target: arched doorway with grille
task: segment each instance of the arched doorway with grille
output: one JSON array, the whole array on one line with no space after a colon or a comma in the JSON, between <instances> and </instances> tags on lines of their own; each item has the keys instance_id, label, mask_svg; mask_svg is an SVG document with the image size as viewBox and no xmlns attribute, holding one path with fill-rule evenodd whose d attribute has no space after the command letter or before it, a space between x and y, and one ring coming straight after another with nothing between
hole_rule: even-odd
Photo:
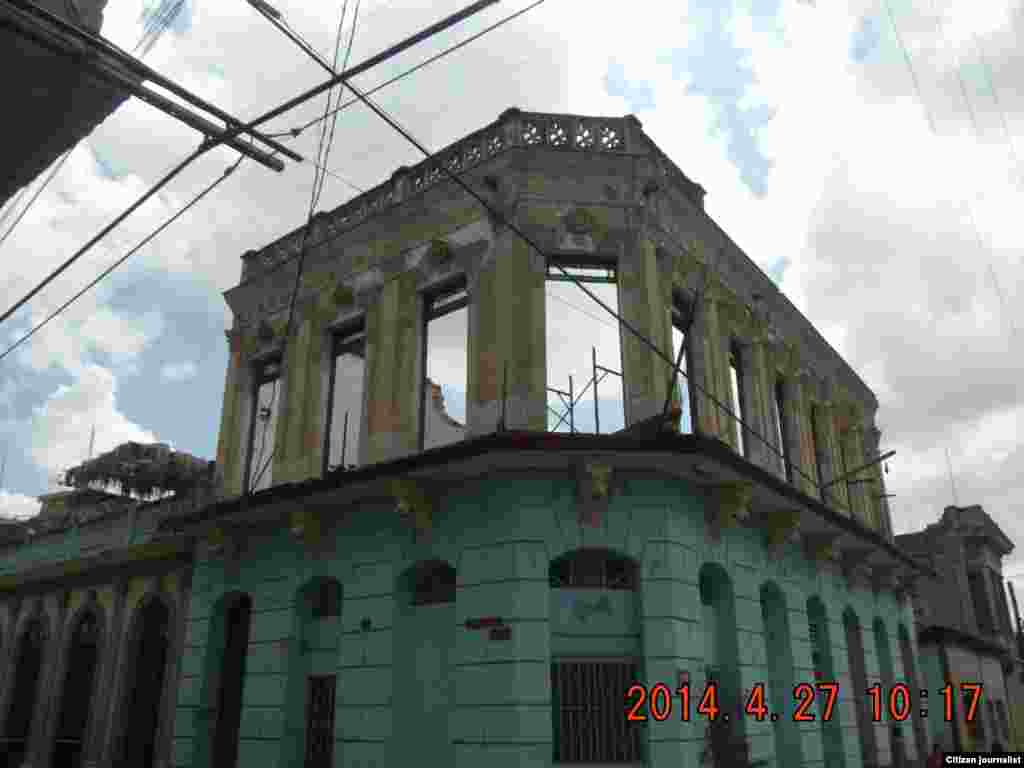
<instances>
[{"instance_id":1,"label":"arched doorway with grille","mask_svg":"<svg viewBox=\"0 0 1024 768\"><path fill-rule=\"evenodd\" d=\"M762 585L760 591L760 603L765 634L764 638L768 670L768 708L778 718L772 718L775 738L775 757L778 765L803 765L803 753L800 734L794 716L794 680L792 647L787 607L785 597L777 584L770 581Z\"/></svg>"},{"instance_id":2,"label":"arched doorway with grille","mask_svg":"<svg viewBox=\"0 0 1024 768\"><path fill-rule=\"evenodd\" d=\"M125 657L123 697L120 718L121 739L117 764L122 768L152 768L157 754L161 707L165 687L171 627L171 610L164 598L158 595L150 595L137 609L130 627Z\"/></svg>"},{"instance_id":3,"label":"arched doorway with grille","mask_svg":"<svg viewBox=\"0 0 1024 768\"><path fill-rule=\"evenodd\" d=\"M834 659L832 649L831 628L823 601L817 596L812 596L807 600L806 607L814 682L837 683ZM820 726L825 765L831 768L845 768L846 760L843 729L838 713L831 713L830 717L825 717L828 698L819 692L815 697L818 709L817 716ZM840 686L838 696L843 692Z\"/></svg>"},{"instance_id":4,"label":"arched doorway with grille","mask_svg":"<svg viewBox=\"0 0 1024 768\"><path fill-rule=\"evenodd\" d=\"M634 558L612 549L590 547L575 549L552 560L549 566L549 627L550 631L553 764L589 763L599 764L642 763L648 735L642 723L628 721L625 696L631 685L642 678L642 635L639 564Z\"/></svg>"},{"instance_id":5,"label":"arched doorway with grille","mask_svg":"<svg viewBox=\"0 0 1024 768\"><path fill-rule=\"evenodd\" d=\"M79 768L82 762L90 715L94 708L93 703L98 665L103 638L103 623L97 607L88 607L75 618L65 658L63 683L60 690L60 702L52 755L52 768Z\"/></svg>"},{"instance_id":6,"label":"arched doorway with grille","mask_svg":"<svg viewBox=\"0 0 1024 768\"><path fill-rule=\"evenodd\" d=\"M14 665L9 677L13 677L13 689L10 695L4 726L4 750L7 768L20 768L26 756L38 702L39 686L45 650L49 637L47 622L44 616L36 616L29 620L17 642Z\"/></svg>"}]
</instances>

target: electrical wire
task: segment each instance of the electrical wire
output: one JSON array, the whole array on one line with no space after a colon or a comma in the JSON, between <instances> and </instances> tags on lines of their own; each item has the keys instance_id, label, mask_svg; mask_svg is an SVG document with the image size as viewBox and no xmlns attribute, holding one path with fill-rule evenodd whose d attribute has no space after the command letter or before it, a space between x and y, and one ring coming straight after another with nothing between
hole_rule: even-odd
<instances>
[{"instance_id":1,"label":"electrical wire","mask_svg":"<svg viewBox=\"0 0 1024 768\"><path fill-rule=\"evenodd\" d=\"M104 237L178 175L190 164L210 147L210 140L205 140L200 146L176 165L155 184L105 227L46 277L0 316L0 325L4 322L67 269Z\"/></svg>"},{"instance_id":2,"label":"electrical wire","mask_svg":"<svg viewBox=\"0 0 1024 768\"><path fill-rule=\"evenodd\" d=\"M366 91L365 95L370 96L453 53L521 16L545 2L547 0L535 0L531 4L505 17L461 41L447 48L406 70ZM321 117L312 120L293 129L265 134L269 137L278 138L287 136L298 137L304 130L327 118ZM355 98L342 103L332 114L336 114L358 103L359 99Z\"/></svg>"},{"instance_id":3,"label":"electrical wire","mask_svg":"<svg viewBox=\"0 0 1024 768\"><path fill-rule=\"evenodd\" d=\"M104 279L190 209L200 201L237 169L245 156L240 154L234 164L225 169L222 175L211 183L168 219L123 256L108 267L69 299L0 354L0 362L48 324L82 296Z\"/></svg>"},{"instance_id":4,"label":"electrical wire","mask_svg":"<svg viewBox=\"0 0 1024 768\"><path fill-rule=\"evenodd\" d=\"M58 160L51 168L45 178L35 191L32 196L7 230L0 238L0 248L24 217L29 211L38 198L59 171L75 147L73 146L64 152Z\"/></svg>"},{"instance_id":5,"label":"electrical wire","mask_svg":"<svg viewBox=\"0 0 1024 768\"><path fill-rule=\"evenodd\" d=\"M279 354L283 364L289 339L307 251L306 246L323 186L324 174L319 171L322 166L318 164L314 177L306 225L304 229L299 250L299 259ZM333 75L336 75L345 18L347 14L348 0L344 0L337 30L333 65L329 65L318 56L310 44L288 25L292 37L312 57ZM249 493L257 486L273 460L275 452L273 448L261 467L271 419L269 417L263 422L259 450L250 466L257 467L257 473L247 489ZM323 122L317 149L318 162L326 166L327 157L334 134L336 119L331 123L330 138L327 138L327 124ZM342 70L346 68L353 44L358 14L359 0L357 0L346 53ZM269 400L266 409L272 414L280 385L280 375L274 379ZM287 23L286 19L273 17L264 13L264 17L279 28ZM332 89L328 89L325 116L331 111Z\"/></svg>"},{"instance_id":6,"label":"electrical wire","mask_svg":"<svg viewBox=\"0 0 1024 768\"><path fill-rule=\"evenodd\" d=\"M1000 305L1001 315L1007 319L1010 326L1011 337L1016 338L1018 330L1012 314L1006 313L1002 290L993 264L994 256L991 248L983 236L977 221L973 206L967 198L963 197L960 201L962 207L966 209L973 233L982 256L987 256L987 264ZM936 124L931 110L924 97L912 58L899 31L889 0L882 0L898 44L902 51L918 101L924 111L930 131L934 136L938 135ZM976 142L981 143L981 133L975 112L970 102L967 87L954 49L954 68ZM952 49L942 30L941 23L936 15L936 26L939 37L948 48ZM935 13L934 0L931 7Z\"/></svg>"},{"instance_id":7,"label":"electrical wire","mask_svg":"<svg viewBox=\"0 0 1024 768\"><path fill-rule=\"evenodd\" d=\"M354 77L391 58L438 33L455 25L493 4L499 0L478 0L470 5L442 19L365 60L348 71L344 72L297 95L249 122L231 126L214 138L207 137L200 146L146 192L112 222L3 314L0 318L0 325L88 251L101 239L202 154L263 124L330 89L344 78Z\"/></svg>"},{"instance_id":8,"label":"electrical wire","mask_svg":"<svg viewBox=\"0 0 1024 768\"><path fill-rule=\"evenodd\" d=\"M739 425L742 430L760 441L820 493L821 485L817 479L810 476L793 458L789 458L770 441L746 422L742 417L679 368L671 357L662 350L651 340L602 300L572 273L556 261L554 265L565 277L614 318L639 341L670 366L676 373L688 379L693 387ZM546 259L545 251L520 228L504 216L479 193L473 189L461 178L461 174L451 170L443 163L437 165L444 174L478 202L494 219L512 232L539 255ZM360 101L424 155L428 160L434 155L392 117L351 82L344 80L344 85L355 94Z\"/></svg>"}]
</instances>

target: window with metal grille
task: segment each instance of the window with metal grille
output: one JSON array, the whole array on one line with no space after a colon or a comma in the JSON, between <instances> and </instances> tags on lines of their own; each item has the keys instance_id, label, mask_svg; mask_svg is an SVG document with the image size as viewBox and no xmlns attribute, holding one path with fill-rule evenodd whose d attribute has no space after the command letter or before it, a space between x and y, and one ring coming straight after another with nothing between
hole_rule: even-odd
<instances>
[{"instance_id":1,"label":"window with metal grille","mask_svg":"<svg viewBox=\"0 0 1024 768\"><path fill-rule=\"evenodd\" d=\"M453 603L455 599L457 577L455 568L446 563L434 563L420 568L416 573L412 601L413 606L420 606Z\"/></svg>"},{"instance_id":2,"label":"window with metal grille","mask_svg":"<svg viewBox=\"0 0 1024 768\"><path fill-rule=\"evenodd\" d=\"M627 720L625 693L638 678L639 670L635 659L603 660L555 661L551 666L553 733L553 760L557 763L639 763L641 759L640 725Z\"/></svg>"},{"instance_id":3,"label":"window with metal grille","mask_svg":"<svg viewBox=\"0 0 1024 768\"><path fill-rule=\"evenodd\" d=\"M318 584L312 595L312 618L318 619L340 616L341 592L340 583L332 579L326 579Z\"/></svg>"},{"instance_id":4,"label":"window with metal grille","mask_svg":"<svg viewBox=\"0 0 1024 768\"><path fill-rule=\"evenodd\" d=\"M358 465L365 373L366 339L364 326L361 322L334 336L333 341L333 362L331 366L327 404L324 455L324 472L341 467L348 468Z\"/></svg>"},{"instance_id":5,"label":"window with metal grille","mask_svg":"<svg viewBox=\"0 0 1024 768\"><path fill-rule=\"evenodd\" d=\"M638 581L636 561L605 550L595 549L576 550L552 562L549 572L549 580L551 588L590 588L620 590L636 590Z\"/></svg>"}]
</instances>

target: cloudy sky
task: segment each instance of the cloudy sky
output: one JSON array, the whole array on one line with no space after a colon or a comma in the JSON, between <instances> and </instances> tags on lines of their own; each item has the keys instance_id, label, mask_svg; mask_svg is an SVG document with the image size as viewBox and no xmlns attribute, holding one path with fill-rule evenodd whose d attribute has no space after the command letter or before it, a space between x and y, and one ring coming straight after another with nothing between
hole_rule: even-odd
<instances>
[{"instance_id":1,"label":"cloudy sky","mask_svg":"<svg viewBox=\"0 0 1024 768\"><path fill-rule=\"evenodd\" d=\"M1016 541L1024 538L1024 408L1021 304L1017 301L1024 233L1019 224L1024 174L1024 92L1014 74L1024 70L1024 4L1019 0L911 0L633 2L626 14L579 0L549 0L527 15L379 94L378 101L429 147L438 148L492 120L509 105L530 110L638 116L649 134L687 174L708 188L707 210L782 288L878 393L884 447L898 451L887 475L897 533L934 521L947 503L981 503ZM208 458L214 453L226 362L227 313L220 293L238 281L241 254L299 225L307 209L312 172L308 163L277 174L247 161L217 191L21 350L0 362L0 417L7 455L0 496L2 514L29 514L57 471L85 458L93 424L98 452L129 439L164 441ZM133 99L80 144L12 236L0 247L5 263L19 266L0 275L0 303L7 307L197 144L194 132ZM186 12L147 56L148 63L236 115L252 117L321 79L321 73L242 0L190 0ZM16 338L207 184L234 159L220 148L196 164L2 328L4 341ZM352 107L339 120L321 209L333 207L420 157L365 110ZM457 1L363 0L351 60L357 61L460 6ZM361 81L367 88L526 4L507 1L368 74ZM316 47L330 55L342 4L278 0L275 5ZM131 50L142 36L140 0L109 0L103 34ZM589 340L599 312L582 295L561 306ZM322 100L274 121L272 128L286 130L320 113ZM314 157L317 132L309 128L293 141L300 153ZM1024 577L1024 550L1009 562L1009 574Z\"/></svg>"}]
</instances>

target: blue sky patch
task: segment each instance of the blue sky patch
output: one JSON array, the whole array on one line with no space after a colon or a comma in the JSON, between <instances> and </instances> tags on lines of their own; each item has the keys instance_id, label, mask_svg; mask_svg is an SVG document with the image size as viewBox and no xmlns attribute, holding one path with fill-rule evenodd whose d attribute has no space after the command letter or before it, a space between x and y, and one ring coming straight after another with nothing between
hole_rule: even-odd
<instances>
[{"instance_id":1,"label":"blue sky patch","mask_svg":"<svg viewBox=\"0 0 1024 768\"><path fill-rule=\"evenodd\" d=\"M880 32L877 20L871 16L866 14L859 21L851 37L850 46L850 57L854 62L862 63L880 43Z\"/></svg>"}]
</instances>

